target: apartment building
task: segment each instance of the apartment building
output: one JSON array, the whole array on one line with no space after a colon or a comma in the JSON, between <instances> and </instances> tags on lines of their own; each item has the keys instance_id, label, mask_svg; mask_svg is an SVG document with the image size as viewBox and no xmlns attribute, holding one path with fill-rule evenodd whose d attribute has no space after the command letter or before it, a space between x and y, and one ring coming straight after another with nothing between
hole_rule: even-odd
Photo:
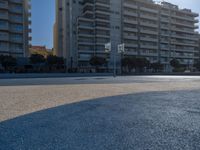
<instances>
[{"instance_id":1,"label":"apartment building","mask_svg":"<svg viewBox=\"0 0 200 150\"><path fill-rule=\"evenodd\" d=\"M107 58L108 62L108 66L112 66L114 51L117 51L118 44L125 43L125 53L122 55L117 53L117 61L119 67L121 58L121 57L130 56L145 57L151 62L161 62L165 67L165 71L170 71L170 61L174 58L178 59L180 63L191 68L196 59L198 59L197 55L198 51L198 33L195 31L199 28L196 24L198 23L197 17L200 16L188 9L181 9L177 6L166 2L156 3L151 0L73 0L57 0L57 3L65 3L56 6L57 10L56 14L57 18L54 31L57 43L57 48L55 48L57 52L62 51L61 57L63 56L71 63L75 66L81 67L88 66L90 58L95 55ZM111 54L105 54L104 45L109 42L110 42L112 46Z\"/></svg>"},{"instance_id":2,"label":"apartment building","mask_svg":"<svg viewBox=\"0 0 200 150\"><path fill-rule=\"evenodd\" d=\"M198 58L197 62L198 61L200 61L200 33L198 36L199 47L198 48L198 53L196 53L196 55Z\"/></svg>"},{"instance_id":3,"label":"apartment building","mask_svg":"<svg viewBox=\"0 0 200 150\"><path fill-rule=\"evenodd\" d=\"M30 0L0 0L0 55L10 55L16 57L24 57L29 55L29 42L31 39L30 34L28 34L32 31L28 28L31 23L30 18L31 13L30 12Z\"/></svg>"}]
</instances>

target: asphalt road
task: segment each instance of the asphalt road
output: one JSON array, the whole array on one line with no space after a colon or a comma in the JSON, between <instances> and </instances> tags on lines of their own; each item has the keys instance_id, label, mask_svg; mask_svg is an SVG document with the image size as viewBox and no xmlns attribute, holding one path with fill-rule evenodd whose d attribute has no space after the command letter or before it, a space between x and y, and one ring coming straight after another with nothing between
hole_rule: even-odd
<instances>
[{"instance_id":1,"label":"asphalt road","mask_svg":"<svg viewBox=\"0 0 200 150\"><path fill-rule=\"evenodd\" d=\"M0 80L0 150L97 150L200 150L200 77L194 77L146 76L148 77L121 77L114 79L109 77L95 78L62 78L54 80L48 79L36 79L4 80ZM5 85L6 81L9 84Z\"/></svg>"}]
</instances>

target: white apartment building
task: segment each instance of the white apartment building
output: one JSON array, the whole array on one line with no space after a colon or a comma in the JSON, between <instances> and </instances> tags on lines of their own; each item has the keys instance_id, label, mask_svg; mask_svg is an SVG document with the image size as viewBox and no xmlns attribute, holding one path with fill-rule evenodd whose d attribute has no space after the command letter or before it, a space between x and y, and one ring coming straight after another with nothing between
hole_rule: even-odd
<instances>
[{"instance_id":1,"label":"white apartment building","mask_svg":"<svg viewBox=\"0 0 200 150\"><path fill-rule=\"evenodd\" d=\"M17 57L24 57L29 55L29 42L31 38L29 34L31 31L28 26L32 23L29 19L31 14L29 10L30 10L30 0L0 0L0 55L11 55Z\"/></svg>"},{"instance_id":2,"label":"white apartment building","mask_svg":"<svg viewBox=\"0 0 200 150\"><path fill-rule=\"evenodd\" d=\"M99 56L107 58L110 68L113 64L113 52L118 50L117 49L118 44L125 43L125 52L123 55L119 54L117 56L118 68L120 65L121 57L130 56L143 57L147 58L150 62L161 62L165 67L166 72L170 70L170 61L174 58L178 59L181 64L191 67L196 59L199 59L198 55L199 51L197 26L199 14L195 13L188 9L181 9L177 6L166 2L156 3L151 0L56 0L56 22L54 28L54 44L55 54L65 57L68 61L68 65L72 65L75 67L85 67L89 66L89 61L92 56ZM104 49L104 45L109 42L111 42L112 48L111 54L107 54Z\"/></svg>"}]
</instances>

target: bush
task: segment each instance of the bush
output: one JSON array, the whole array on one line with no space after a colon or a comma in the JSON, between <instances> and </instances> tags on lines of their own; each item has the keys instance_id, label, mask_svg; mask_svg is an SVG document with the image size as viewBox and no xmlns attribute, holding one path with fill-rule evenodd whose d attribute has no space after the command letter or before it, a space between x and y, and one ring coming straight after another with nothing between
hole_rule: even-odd
<instances>
[{"instance_id":1,"label":"bush","mask_svg":"<svg viewBox=\"0 0 200 150\"><path fill-rule=\"evenodd\" d=\"M13 68L14 67L15 67L17 63L16 58L15 58L11 56L5 56L1 55L0 58L0 62L6 71L7 70L12 70Z\"/></svg>"},{"instance_id":2,"label":"bush","mask_svg":"<svg viewBox=\"0 0 200 150\"><path fill-rule=\"evenodd\" d=\"M140 72L142 72L143 71L145 67L149 67L150 63L146 58L141 57L137 58L133 56L131 57L126 57L122 59L122 65L123 67L127 67L129 72L130 73L132 69L135 69L139 71Z\"/></svg>"},{"instance_id":3,"label":"bush","mask_svg":"<svg viewBox=\"0 0 200 150\"><path fill-rule=\"evenodd\" d=\"M91 58L89 62L92 67L93 65L96 69L97 72L99 70L99 66L100 67L105 64L106 64L106 59L102 57L95 56Z\"/></svg>"},{"instance_id":4,"label":"bush","mask_svg":"<svg viewBox=\"0 0 200 150\"><path fill-rule=\"evenodd\" d=\"M45 62L45 59L43 55L37 54L32 54L30 58L30 62L33 64L40 64Z\"/></svg>"},{"instance_id":5,"label":"bush","mask_svg":"<svg viewBox=\"0 0 200 150\"><path fill-rule=\"evenodd\" d=\"M170 61L170 65L175 69L180 68L181 67L180 63L177 59L173 59Z\"/></svg>"},{"instance_id":6,"label":"bush","mask_svg":"<svg viewBox=\"0 0 200 150\"><path fill-rule=\"evenodd\" d=\"M198 61L194 63L193 67L195 67L199 72L200 70L200 60L198 60Z\"/></svg>"},{"instance_id":7,"label":"bush","mask_svg":"<svg viewBox=\"0 0 200 150\"><path fill-rule=\"evenodd\" d=\"M151 68L155 71L153 72L158 72L162 70L163 70L164 67L163 64L162 64L159 62L154 62L156 63L152 63L150 66L150 68Z\"/></svg>"},{"instance_id":8,"label":"bush","mask_svg":"<svg viewBox=\"0 0 200 150\"><path fill-rule=\"evenodd\" d=\"M50 55L48 56L47 57L47 64L51 66L54 65L63 65L64 63L64 59L62 57L52 56L54 55Z\"/></svg>"}]
</instances>

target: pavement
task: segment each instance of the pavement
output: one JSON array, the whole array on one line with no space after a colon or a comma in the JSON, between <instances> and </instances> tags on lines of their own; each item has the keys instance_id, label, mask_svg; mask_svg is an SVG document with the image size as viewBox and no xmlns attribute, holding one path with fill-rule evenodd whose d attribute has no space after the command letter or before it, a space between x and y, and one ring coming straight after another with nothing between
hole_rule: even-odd
<instances>
[{"instance_id":1,"label":"pavement","mask_svg":"<svg viewBox=\"0 0 200 150\"><path fill-rule=\"evenodd\" d=\"M108 77L87 77L35 79L8 79L0 80L0 150L59 150L63 149L70 150L145 150L199 150L200 148L200 90L200 77L196 76L132 76L127 77L120 77L116 78Z\"/></svg>"}]
</instances>

